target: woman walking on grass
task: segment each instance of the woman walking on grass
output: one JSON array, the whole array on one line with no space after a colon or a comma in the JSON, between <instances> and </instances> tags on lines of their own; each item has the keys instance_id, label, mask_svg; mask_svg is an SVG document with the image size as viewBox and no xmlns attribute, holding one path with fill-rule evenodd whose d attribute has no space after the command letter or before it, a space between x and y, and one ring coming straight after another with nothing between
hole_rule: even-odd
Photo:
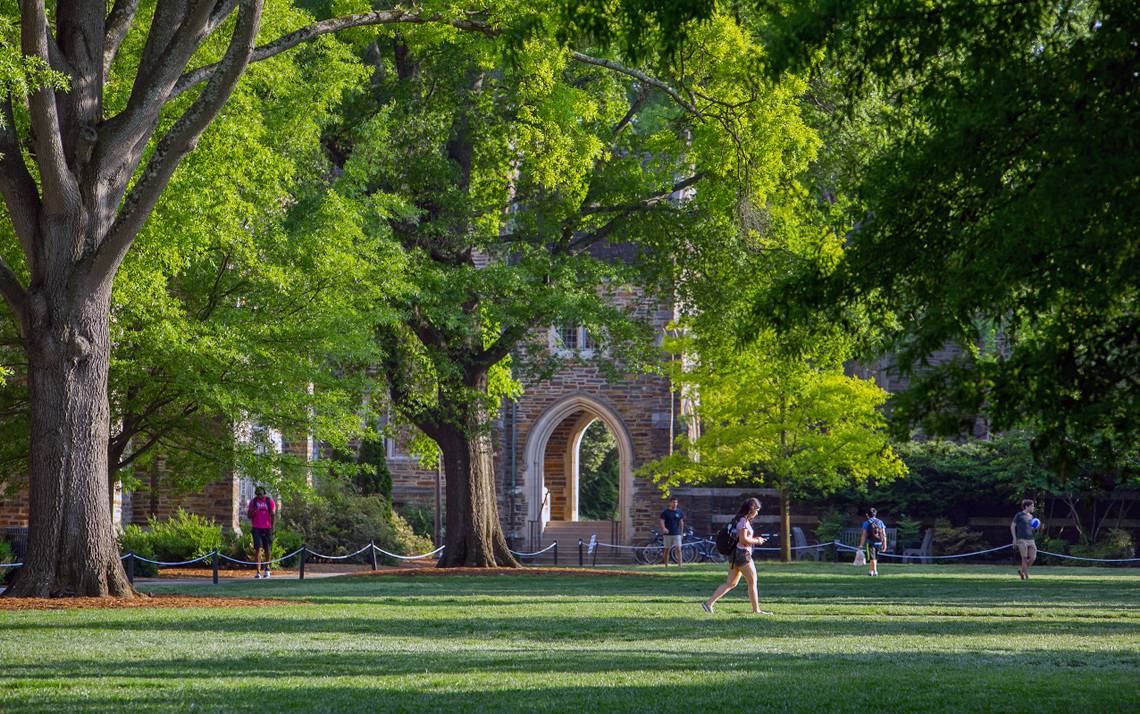
<instances>
[{"instance_id":1,"label":"woman walking on grass","mask_svg":"<svg viewBox=\"0 0 1140 714\"><path fill-rule=\"evenodd\" d=\"M753 614L770 615L774 613L759 609L757 586L757 576L752 557L752 548L765 542L764 538L754 537L751 522L760 512L760 502L755 498L750 498L743 503L732 522L737 534L737 546L729 557L729 567L727 579L702 606L705 611L712 614L715 603L725 594L737 585L743 574L748 587L748 594Z\"/></svg>"}]
</instances>

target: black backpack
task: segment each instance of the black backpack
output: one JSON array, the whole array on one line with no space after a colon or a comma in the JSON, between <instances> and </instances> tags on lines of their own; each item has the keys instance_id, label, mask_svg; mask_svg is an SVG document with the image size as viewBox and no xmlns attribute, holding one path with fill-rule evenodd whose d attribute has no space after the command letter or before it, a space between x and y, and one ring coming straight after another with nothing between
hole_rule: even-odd
<instances>
[{"instance_id":1,"label":"black backpack","mask_svg":"<svg viewBox=\"0 0 1140 714\"><path fill-rule=\"evenodd\" d=\"M738 539L735 526L730 522L724 525L715 535L715 549L722 555L730 555L738 543Z\"/></svg>"}]
</instances>

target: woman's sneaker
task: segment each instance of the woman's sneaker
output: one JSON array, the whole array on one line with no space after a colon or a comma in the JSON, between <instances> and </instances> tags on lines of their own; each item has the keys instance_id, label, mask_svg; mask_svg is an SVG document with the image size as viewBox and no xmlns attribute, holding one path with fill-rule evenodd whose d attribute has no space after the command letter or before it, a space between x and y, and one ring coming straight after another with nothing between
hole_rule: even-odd
<instances>
[{"instance_id":1,"label":"woman's sneaker","mask_svg":"<svg viewBox=\"0 0 1140 714\"><path fill-rule=\"evenodd\" d=\"M706 602L702 602L702 607L705 612L709 614L714 614L713 608Z\"/></svg>"}]
</instances>

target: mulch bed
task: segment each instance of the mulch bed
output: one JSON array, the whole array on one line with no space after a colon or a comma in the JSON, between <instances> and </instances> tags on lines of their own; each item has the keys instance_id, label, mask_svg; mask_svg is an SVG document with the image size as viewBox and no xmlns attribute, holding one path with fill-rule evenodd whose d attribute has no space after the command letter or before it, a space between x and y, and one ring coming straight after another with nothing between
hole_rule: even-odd
<instances>
[{"instance_id":1,"label":"mulch bed","mask_svg":"<svg viewBox=\"0 0 1140 714\"><path fill-rule=\"evenodd\" d=\"M133 598L62 597L58 598L26 598L0 597L0 611L50 610L150 608L214 608L259 607L310 604L302 601L291 600L220 597L207 597L172 595L153 595L141 594Z\"/></svg>"},{"instance_id":2,"label":"mulch bed","mask_svg":"<svg viewBox=\"0 0 1140 714\"><path fill-rule=\"evenodd\" d=\"M195 578L212 578L212 568L176 567L160 568L156 576L136 576L140 578L178 579ZM352 574L369 567L365 565L353 564L327 564L315 563L306 565L307 573L322 573L335 572L339 574ZM243 569L218 569L219 579L253 579L254 570L251 566ZM295 578L299 575L297 569L282 569L272 568L273 578Z\"/></svg>"}]
</instances>

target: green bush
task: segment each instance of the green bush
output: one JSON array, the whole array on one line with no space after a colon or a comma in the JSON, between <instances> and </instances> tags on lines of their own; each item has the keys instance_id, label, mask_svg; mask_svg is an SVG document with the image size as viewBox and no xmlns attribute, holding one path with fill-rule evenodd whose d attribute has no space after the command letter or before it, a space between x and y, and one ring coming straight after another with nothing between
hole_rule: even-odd
<instances>
[{"instance_id":1,"label":"green bush","mask_svg":"<svg viewBox=\"0 0 1140 714\"><path fill-rule=\"evenodd\" d=\"M302 536L298 533L285 529L275 530L271 550L270 559L275 560L298 549L302 543ZM225 553L230 557L238 560L253 561L256 555L253 546L252 531L243 533L239 538L231 534ZM294 567L299 560L299 556L294 556L274 566L287 568Z\"/></svg>"},{"instance_id":2,"label":"green bush","mask_svg":"<svg viewBox=\"0 0 1140 714\"><path fill-rule=\"evenodd\" d=\"M935 523L935 530L933 544L933 553L937 555L952 555L986 549L987 545L981 533L964 526L960 527L953 527L948 519L937 519Z\"/></svg>"},{"instance_id":3,"label":"green bush","mask_svg":"<svg viewBox=\"0 0 1140 714\"><path fill-rule=\"evenodd\" d=\"M1044 564L1061 564L1075 562L1065 559L1047 555L1041 555L1040 551L1047 551L1060 554L1065 554L1069 547L1068 543L1063 538L1045 536L1036 538L1035 540L1039 553L1037 562ZM1013 556L1018 563L1020 556L1015 547Z\"/></svg>"},{"instance_id":4,"label":"green bush","mask_svg":"<svg viewBox=\"0 0 1140 714\"><path fill-rule=\"evenodd\" d=\"M282 529L275 533L274 544L275 549L279 544L281 551L281 555L292 553L300 548L304 541L303 535L295 531L286 529ZM281 562L282 566L288 568L296 566L299 561L299 556L293 556ZM274 555L275 558L280 556Z\"/></svg>"},{"instance_id":5,"label":"green bush","mask_svg":"<svg viewBox=\"0 0 1140 714\"><path fill-rule=\"evenodd\" d=\"M412 503L404 506L399 509L399 514L409 525L415 534L427 538L433 537L434 523L434 514L433 510L420 504Z\"/></svg>"},{"instance_id":6,"label":"green bush","mask_svg":"<svg viewBox=\"0 0 1140 714\"><path fill-rule=\"evenodd\" d=\"M819 517L819 523L816 528L815 532L817 540L821 543L830 543L838 538L840 531L849 525L851 518L839 511L833 509L822 512ZM828 548L822 551L822 558L829 560L835 559L837 552L835 548Z\"/></svg>"},{"instance_id":7,"label":"green bush","mask_svg":"<svg viewBox=\"0 0 1140 714\"><path fill-rule=\"evenodd\" d=\"M1099 540L1091 544L1084 543L1073 545L1070 550L1071 555L1085 558L1106 559L1125 559L1135 557L1135 546L1131 535L1128 531L1121 529L1109 529ZM1101 565L1113 565L1110 563L1096 563L1085 561L1068 561L1069 564L1090 566Z\"/></svg>"},{"instance_id":8,"label":"green bush","mask_svg":"<svg viewBox=\"0 0 1140 714\"><path fill-rule=\"evenodd\" d=\"M223 550L225 546L224 538L219 524L212 519L189 513L180 508L170 519L160 522L153 518L148 522L153 548L159 560L174 562L196 558L216 550Z\"/></svg>"},{"instance_id":9,"label":"green bush","mask_svg":"<svg viewBox=\"0 0 1140 714\"><path fill-rule=\"evenodd\" d=\"M5 540L0 540L0 564L11 563L17 562L13 551L9 543Z\"/></svg>"},{"instance_id":10,"label":"green bush","mask_svg":"<svg viewBox=\"0 0 1140 714\"><path fill-rule=\"evenodd\" d=\"M897 548L899 552L907 548L916 548L921 546L923 531L921 521L903 515L896 523L897 531Z\"/></svg>"},{"instance_id":11,"label":"green bush","mask_svg":"<svg viewBox=\"0 0 1140 714\"><path fill-rule=\"evenodd\" d=\"M156 560L154 550L149 533L137 525L132 524L125 527L119 538L120 553L125 554L132 552L137 555L152 560ZM157 574L159 568L154 564L136 560L134 567L136 576L153 576Z\"/></svg>"},{"instance_id":12,"label":"green bush","mask_svg":"<svg viewBox=\"0 0 1140 714\"><path fill-rule=\"evenodd\" d=\"M392 510L386 499L379 495L359 496L334 485L326 487L325 493L292 503L283 511L282 524L288 529L299 533L310 550L327 555L346 555L371 542L383 549L403 555L424 553L432 549L430 541L414 533L410 525Z\"/></svg>"}]
</instances>

